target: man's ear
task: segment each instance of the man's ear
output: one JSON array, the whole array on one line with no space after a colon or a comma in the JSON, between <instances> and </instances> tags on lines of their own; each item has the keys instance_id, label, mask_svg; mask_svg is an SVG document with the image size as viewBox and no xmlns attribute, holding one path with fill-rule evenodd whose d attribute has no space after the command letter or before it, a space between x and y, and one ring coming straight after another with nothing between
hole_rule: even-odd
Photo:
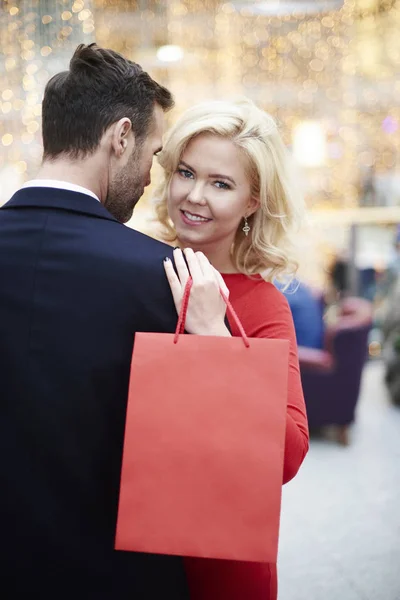
<instances>
[{"instance_id":1,"label":"man's ear","mask_svg":"<svg viewBox=\"0 0 400 600\"><path fill-rule=\"evenodd\" d=\"M114 124L114 128L111 140L112 148L117 158L120 158L125 152L128 146L128 142L133 139L134 143L134 138L132 130L132 125L130 119L126 117L124 117Z\"/></svg>"}]
</instances>

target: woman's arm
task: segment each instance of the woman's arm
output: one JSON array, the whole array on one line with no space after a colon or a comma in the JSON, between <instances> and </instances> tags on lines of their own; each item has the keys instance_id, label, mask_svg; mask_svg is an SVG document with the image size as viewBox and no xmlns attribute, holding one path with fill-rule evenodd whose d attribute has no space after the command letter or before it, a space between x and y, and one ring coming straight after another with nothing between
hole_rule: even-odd
<instances>
[{"instance_id":1,"label":"woman's arm","mask_svg":"<svg viewBox=\"0 0 400 600\"><path fill-rule=\"evenodd\" d=\"M283 483L290 481L297 473L308 450L309 440L307 417L301 381L294 324L288 303L284 295L271 284L260 282L253 290L247 299L244 314L238 314L249 337L260 337L289 340L290 346L288 384L288 395Z\"/></svg>"}]
</instances>

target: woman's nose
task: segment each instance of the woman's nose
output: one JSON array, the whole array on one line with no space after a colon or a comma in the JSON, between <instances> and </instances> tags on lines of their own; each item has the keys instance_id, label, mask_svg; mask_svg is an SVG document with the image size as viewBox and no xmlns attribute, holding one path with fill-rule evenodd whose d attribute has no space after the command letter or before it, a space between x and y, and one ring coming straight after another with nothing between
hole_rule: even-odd
<instances>
[{"instance_id":1,"label":"woman's nose","mask_svg":"<svg viewBox=\"0 0 400 600\"><path fill-rule=\"evenodd\" d=\"M196 182L190 190L187 197L188 199L191 203L200 204L205 204L204 191L204 187L200 182Z\"/></svg>"}]
</instances>

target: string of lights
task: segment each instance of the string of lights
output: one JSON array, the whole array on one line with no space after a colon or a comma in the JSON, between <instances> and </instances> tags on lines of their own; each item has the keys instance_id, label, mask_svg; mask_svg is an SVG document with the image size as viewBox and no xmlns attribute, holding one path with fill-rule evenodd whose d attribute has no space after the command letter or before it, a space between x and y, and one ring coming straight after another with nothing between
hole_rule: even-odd
<instances>
[{"instance_id":1,"label":"string of lights","mask_svg":"<svg viewBox=\"0 0 400 600\"><path fill-rule=\"evenodd\" d=\"M0 18L0 116L0 202L5 200L1 187L5 171L21 181L33 173L40 159L40 104L44 85L50 75L66 65L74 47L81 42L97 41L100 45L114 48L140 63L157 79L171 88L178 102L170 120L188 106L203 99L246 95L277 117L286 140L305 173L308 205L314 208L340 208L358 206L364 176L372 169L379 175L399 169L400 148L400 0L369 0L266 2L221 2L214 0L157 1L153 0L40 0L2 0Z\"/></svg>"}]
</instances>

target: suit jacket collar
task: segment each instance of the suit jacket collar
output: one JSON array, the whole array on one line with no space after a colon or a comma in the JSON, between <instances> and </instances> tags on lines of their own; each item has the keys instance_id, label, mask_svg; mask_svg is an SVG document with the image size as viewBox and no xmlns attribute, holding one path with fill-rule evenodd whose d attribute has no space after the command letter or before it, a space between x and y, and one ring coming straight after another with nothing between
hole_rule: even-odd
<instances>
[{"instance_id":1,"label":"suit jacket collar","mask_svg":"<svg viewBox=\"0 0 400 600\"><path fill-rule=\"evenodd\" d=\"M63 189L46 187L29 187L18 190L6 204L0 210L11 208L27 207L48 208L54 208L88 215L113 221L118 222L104 206L94 198L86 194Z\"/></svg>"}]
</instances>

